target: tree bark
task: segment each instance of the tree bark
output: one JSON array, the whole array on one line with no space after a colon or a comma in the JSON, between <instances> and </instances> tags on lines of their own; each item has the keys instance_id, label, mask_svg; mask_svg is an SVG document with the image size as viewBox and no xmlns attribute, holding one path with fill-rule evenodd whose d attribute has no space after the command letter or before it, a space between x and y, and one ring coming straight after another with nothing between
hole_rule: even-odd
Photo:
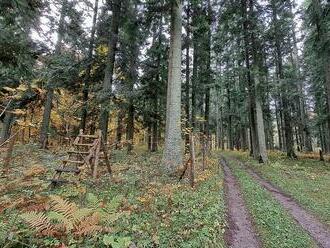
<instances>
[{"instance_id":1,"label":"tree bark","mask_svg":"<svg viewBox=\"0 0 330 248\"><path fill-rule=\"evenodd\" d=\"M182 23L182 5L180 0L176 0L172 2L171 25L171 36L169 60L168 75L167 97L166 114L165 146L163 156L163 164L169 174L173 174L182 163L181 142L181 71L181 45Z\"/></svg>"},{"instance_id":2,"label":"tree bark","mask_svg":"<svg viewBox=\"0 0 330 248\"><path fill-rule=\"evenodd\" d=\"M283 117L284 123L285 141L287 156L290 158L296 158L296 155L294 149L294 144L292 128L291 111L289 103L288 94L289 94L288 89L289 88L285 85L281 87L282 93L282 97ZM278 77L279 81L283 80L284 77L283 72L281 42L278 36L279 33L278 26L279 25L277 17L277 8L276 3L272 0L271 4L272 8L272 15L273 21L275 28L275 44L276 54L277 64L276 62Z\"/></svg>"},{"instance_id":3,"label":"tree bark","mask_svg":"<svg viewBox=\"0 0 330 248\"><path fill-rule=\"evenodd\" d=\"M100 129L102 132L102 138L104 143L108 142L107 141L108 129L109 115L109 111L108 107L110 103L112 95L112 87L114 66L115 62L115 57L117 48L119 25L120 20L121 4L121 0L112 0L112 10L113 14L112 18L109 43L108 48L108 53L105 72L102 92L101 99L101 110L99 123Z\"/></svg>"},{"instance_id":4,"label":"tree bark","mask_svg":"<svg viewBox=\"0 0 330 248\"><path fill-rule=\"evenodd\" d=\"M86 70L84 79L83 94L83 105L81 115L80 129L81 129L85 132L86 125L88 113L88 104L89 84L90 76L92 65L93 53L95 40L96 24L97 18L98 4L99 0L95 0L93 12L93 22L91 32L91 36L89 44L89 48L88 52L87 61L88 64Z\"/></svg>"},{"instance_id":5,"label":"tree bark","mask_svg":"<svg viewBox=\"0 0 330 248\"><path fill-rule=\"evenodd\" d=\"M264 163L268 161L267 151L266 146L265 132L264 125L263 113L262 109L261 102L258 96L257 95L255 99L256 111L256 116L257 122L256 120L257 125L258 141L259 158L259 162ZM257 77L259 76L257 74L256 76L256 81L258 81ZM257 83L256 87L258 85Z\"/></svg>"},{"instance_id":6,"label":"tree bark","mask_svg":"<svg viewBox=\"0 0 330 248\"><path fill-rule=\"evenodd\" d=\"M0 144L1 144L7 140L10 136L12 124L14 119L14 114L9 111L12 111L13 109L14 103L12 102L10 102L9 105L6 110L2 128L0 135Z\"/></svg>"},{"instance_id":7,"label":"tree bark","mask_svg":"<svg viewBox=\"0 0 330 248\"><path fill-rule=\"evenodd\" d=\"M211 95L210 88L209 84L211 83L211 43L212 13L211 3L210 0L207 0L207 12L208 24L207 41L207 45L206 50L207 54L206 65L206 85L207 83L205 90L205 105L204 120L205 118L204 127L204 134L206 137L206 147L207 151L209 150L210 130L210 101Z\"/></svg>"},{"instance_id":8,"label":"tree bark","mask_svg":"<svg viewBox=\"0 0 330 248\"><path fill-rule=\"evenodd\" d=\"M129 102L128 112L127 123L127 134L126 138L128 142L127 148L127 152L131 152L133 150L134 144L134 112L135 112L133 103L133 99L130 99Z\"/></svg>"},{"instance_id":9,"label":"tree bark","mask_svg":"<svg viewBox=\"0 0 330 248\"><path fill-rule=\"evenodd\" d=\"M249 25L250 21L247 15L247 0L241 0L241 7L243 22L243 33L244 43L245 57L246 71L246 75L248 86L248 106L250 130L250 155L257 159L258 157L257 133L256 127L255 108L255 95L253 81L251 73L250 58L250 42L249 35L251 26Z\"/></svg>"},{"instance_id":10,"label":"tree bark","mask_svg":"<svg viewBox=\"0 0 330 248\"><path fill-rule=\"evenodd\" d=\"M42 148L45 149L47 148L48 138L49 127L51 114L52 106L52 102L54 94L55 86L52 82L48 82L48 87L46 95L46 99L43 116L40 133L40 143ZM57 55L61 53L62 42L64 33L64 19L66 15L68 2L66 1L68 0L63 0L62 6L61 7L61 11L58 29L58 37L55 49L55 55Z\"/></svg>"},{"instance_id":11,"label":"tree bark","mask_svg":"<svg viewBox=\"0 0 330 248\"><path fill-rule=\"evenodd\" d=\"M125 112L121 109L120 109L117 115L117 123L116 140L116 149L120 149L122 147L120 143L122 142L123 128L124 130L123 124L123 120L125 116Z\"/></svg>"},{"instance_id":12,"label":"tree bark","mask_svg":"<svg viewBox=\"0 0 330 248\"><path fill-rule=\"evenodd\" d=\"M327 136L329 145L330 147L330 62L326 60L325 65L326 63L325 67L326 85L327 101L328 113L327 117L328 129ZM326 152L330 152L330 148L329 150Z\"/></svg>"},{"instance_id":13,"label":"tree bark","mask_svg":"<svg viewBox=\"0 0 330 248\"><path fill-rule=\"evenodd\" d=\"M254 77L253 94L255 110L256 115L255 116L257 139L256 144L257 142L258 153L257 155L260 163L264 163L268 161L266 146L265 133L263 113L261 100L261 96L262 92L260 92L260 69L262 61L258 50L262 50L260 48L259 42L256 38L254 34L255 24L251 25L252 30L251 35L251 41L253 61ZM250 0L250 10L252 19L251 22L254 23L254 1Z\"/></svg>"},{"instance_id":14,"label":"tree bark","mask_svg":"<svg viewBox=\"0 0 330 248\"><path fill-rule=\"evenodd\" d=\"M187 19L186 30L187 34L186 47L186 71L185 98L185 116L186 120L185 127L186 127L185 134L185 153L189 153L189 130L191 126L190 124L191 120L190 113L190 4L188 0L187 12L186 10Z\"/></svg>"}]
</instances>

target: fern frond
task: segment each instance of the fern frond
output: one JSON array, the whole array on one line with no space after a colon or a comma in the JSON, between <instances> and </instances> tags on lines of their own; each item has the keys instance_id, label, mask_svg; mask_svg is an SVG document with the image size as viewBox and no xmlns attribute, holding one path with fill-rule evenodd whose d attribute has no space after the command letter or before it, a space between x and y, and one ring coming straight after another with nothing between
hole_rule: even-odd
<instances>
[{"instance_id":1,"label":"fern frond","mask_svg":"<svg viewBox=\"0 0 330 248\"><path fill-rule=\"evenodd\" d=\"M47 213L47 216L52 220L53 220L60 225L62 225L62 231L63 231L67 232L72 230L74 227L74 222L72 220L65 217L64 214L58 212L52 211L51 211Z\"/></svg>"},{"instance_id":2,"label":"fern frond","mask_svg":"<svg viewBox=\"0 0 330 248\"><path fill-rule=\"evenodd\" d=\"M75 232L73 233L77 236L91 236L98 233L101 233L103 229L103 227L99 225L85 225L87 226L82 226Z\"/></svg>"},{"instance_id":3,"label":"fern frond","mask_svg":"<svg viewBox=\"0 0 330 248\"><path fill-rule=\"evenodd\" d=\"M55 231L54 227L51 223L49 219L44 213L32 212L28 212L23 214L22 213L21 217L25 222L39 234L46 236L51 236Z\"/></svg>"},{"instance_id":4,"label":"fern frond","mask_svg":"<svg viewBox=\"0 0 330 248\"><path fill-rule=\"evenodd\" d=\"M0 244L4 244L6 239L7 239L8 235L9 229L8 225L4 224L6 223L0 222Z\"/></svg>"},{"instance_id":5,"label":"fern frond","mask_svg":"<svg viewBox=\"0 0 330 248\"><path fill-rule=\"evenodd\" d=\"M101 232L103 228L102 226L98 225L100 221L100 216L98 212L92 214L92 215L85 218L76 226L76 230L74 233L75 235L80 236L87 236L92 235L96 233Z\"/></svg>"},{"instance_id":6,"label":"fern frond","mask_svg":"<svg viewBox=\"0 0 330 248\"><path fill-rule=\"evenodd\" d=\"M105 212L101 212L101 222L108 226L110 226L114 224L114 222L121 218L121 217L126 214L124 213L117 213L109 214Z\"/></svg>"},{"instance_id":7,"label":"fern frond","mask_svg":"<svg viewBox=\"0 0 330 248\"><path fill-rule=\"evenodd\" d=\"M75 222L76 223L80 222L86 218L86 217L91 215L93 212L93 210L88 208L82 208L80 209L79 209L75 212L73 217Z\"/></svg>"},{"instance_id":8,"label":"fern frond","mask_svg":"<svg viewBox=\"0 0 330 248\"><path fill-rule=\"evenodd\" d=\"M51 201L51 208L56 212L63 214L65 218L67 218L70 222L74 222L75 220L74 216L76 211L78 210L78 208L75 203L72 203L66 200L65 200L58 196L52 196L50 197Z\"/></svg>"}]
</instances>

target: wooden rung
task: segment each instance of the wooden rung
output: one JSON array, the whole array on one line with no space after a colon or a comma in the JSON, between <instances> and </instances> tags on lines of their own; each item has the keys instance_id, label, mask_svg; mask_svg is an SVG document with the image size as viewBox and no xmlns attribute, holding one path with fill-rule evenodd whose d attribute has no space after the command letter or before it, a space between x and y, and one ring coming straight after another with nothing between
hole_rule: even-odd
<instances>
[{"instance_id":1,"label":"wooden rung","mask_svg":"<svg viewBox=\"0 0 330 248\"><path fill-rule=\"evenodd\" d=\"M74 145L79 146L87 146L91 147L95 145L93 144L88 144L78 143Z\"/></svg>"},{"instance_id":2,"label":"wooden rung","mask_svg":"<svg viewBox=\"0 0 330 248\"><path fill-rule=\"evenodd\" d=\"M88 156L89 152L81 151L68 151L68 153L75 154L87 154Z\"/></svg>"},{"instance_id":3,"label":"wooden rung","mask_svg":"<svg viewBox=\"0 0 330 248\"><path fill-rule=\"evenodd\" d=\"M52 179L50 180L53 185L58 185L68 183L75 183L73 182L68 180L62 179Z\"/></svg>"},{"instance_id":4,"label":"wooden rung","mask_svg":"<svg viewBox=\"0 0 330 248\"><path fill-rule=\"evenodd\" d=\"M90 135L80 134L79 137L90 138L94 138L95 139L100 137L96 135Z\"/></svg>"},{"instance_id":5,"label":"wooden rung","mask_svg":"<svg viewBox=\"0 0 330 248\"><path fill-rule=\"evenodd\" d=\"M63 160L63 162L68 163L73 163L80 164L84 164L85 162L84 161L80 161L70 160L66 159L68 160Z\"/></svg>"},{"instance_id":6,"label":"wooden rung","mask_svg":"<svg viewBox=\"0 0 330 248\"><path fill-rule=\"evenodd\" d=\"M76 168L56 168L55 171L58 172L63 172L74 173L78 173L76 174L80 173L80 169Z\"/></svg>"}]
</instances>

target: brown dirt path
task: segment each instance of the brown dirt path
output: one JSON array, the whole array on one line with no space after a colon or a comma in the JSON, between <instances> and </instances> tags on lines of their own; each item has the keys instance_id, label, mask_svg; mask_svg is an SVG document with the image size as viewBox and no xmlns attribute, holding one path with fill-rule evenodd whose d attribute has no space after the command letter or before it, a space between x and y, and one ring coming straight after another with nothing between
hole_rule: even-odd
<instances>
[{"instance_id":1,"label":"brown dirt path","mask_svg":"<svg viewBox=\"0 0 330 248\"><path fill-rule=\"evenodd\" d=\"M227 164L226 160L223 157L219 160L223 167L225 177L225 196L227 207L228 226L225 232L225 239L228 247L235 248L256 248L261 246L255 231L248 211L240 192L239 186L236 180Z\"/></svg>"},{"instance_id":2,"label":"brown dirt path","mask_svg":"<svg viewBox=\"0 0 330 248\"><path fill-rule=\"evenodd\" d=\"M314 216L297 203L292 197L284 193L277 187L273 185L247 166L241 161L236 158L234 159L239 161L242 167L262 186L269 191L276 200L285 208L302 227L304 229L308 232L313 239L317 242L320 247L326 248L330 248L330 232L329 227L322 223Z\"/></svg>"}]
</instances>

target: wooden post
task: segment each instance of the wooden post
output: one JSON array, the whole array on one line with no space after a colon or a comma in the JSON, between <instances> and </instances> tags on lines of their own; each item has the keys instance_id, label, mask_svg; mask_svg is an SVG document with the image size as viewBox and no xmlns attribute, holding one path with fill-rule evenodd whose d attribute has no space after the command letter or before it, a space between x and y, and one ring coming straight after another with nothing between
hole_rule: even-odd
<instances>
[{"instance_id":1,"label":"wooden post","mask_svg":"<svg viewBox=\"0 0 330 248\"><path fill-rule=\"evenodd\" d=\"M193 133L190 133L189 136L189 141L190 145L189 146L191 159L190 168L190 179L191 187L194 187L195 165L195 155L194 138Z\"/></svg>"},{"instance_id":2,"label":"wooden post","mask_svg":"<svg viewBox=\"0 0 330 248\"><path fill-rule=\"evenodd\" d=\"M319 152L320 157L320 161L324 161L324 158L322 149L320 149Z\"/></svg>"},{"instance_id":3,"label":"wooden post","mask_svg":"<svg viewBox=\"0 0 330 248\"><path fill-rule=\"evenodd\" d=\"M94 162L93 160L94 164L93 169L92 175L93 173L93 178L96 178L97 176L97 169L99 161L100 151L102 139L102 134L101 130L97 130L99 131L97 132L99 137L98 140L94 153Z\"/></svg>"},{"instance_id":4,"label":"wooden post","mask_svg":"<svg viewBox=\"0 0 330 248\"><path fill-rule=\"evenodd\" d=\"M102 141L102 138L101 140L102 148L104 153L104 157L107 168L109 174L112 175L112 172L110 162L108 157L107 150L105 145Z\"/></svg>"},{"instance_id":5,"label":"wooden post","mask_svg":"<svg viewBox=\"0 0 330 248\"><path fill-rule=\"evenodd\" d=\"M202 170L204 171L206 167L206 144L207 140L206 142L207 137L205 135L201 136L203 137L202 140Z\"/></svg>"},{"instance_id":6,"label":"wooden post","mask_svg":"<svg viewBox=\"0 0 330 248\"><path fill-rule=\"evenodd\" d=\"M9 137L9 141L8 148L6 156L4 160L4 168L7 169L9 168L7 167L9 167L12 156L14 146L16 138L16 134L13 134L15 135L10 138Z\"/></svg>"}]
</instances>

